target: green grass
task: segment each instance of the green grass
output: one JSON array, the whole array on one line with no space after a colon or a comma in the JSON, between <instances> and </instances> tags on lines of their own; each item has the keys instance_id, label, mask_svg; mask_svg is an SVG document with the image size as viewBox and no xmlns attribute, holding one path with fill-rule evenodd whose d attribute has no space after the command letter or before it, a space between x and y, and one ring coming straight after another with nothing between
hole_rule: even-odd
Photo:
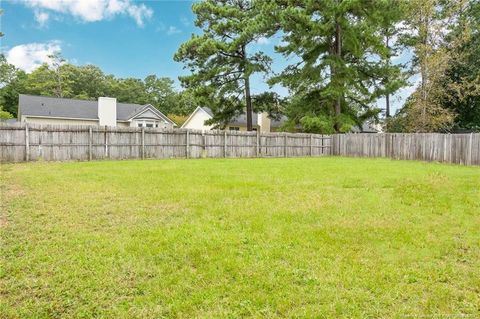
<instances>
[{"instance_id":1,"label":"green grass","mask_svg":"<svg viewBox=\"0 0 480 319\"><path fill-rule=\"evenodd\" d=\"M444 318L480 316L480 168L403 161L333 158L302 158L298 159L181 160L62 163L33 163L1 166L1 183L3 215L1 221L0 318L152 318L325 317L389 318L426 317Z\"/></svg>"}]
</instances>

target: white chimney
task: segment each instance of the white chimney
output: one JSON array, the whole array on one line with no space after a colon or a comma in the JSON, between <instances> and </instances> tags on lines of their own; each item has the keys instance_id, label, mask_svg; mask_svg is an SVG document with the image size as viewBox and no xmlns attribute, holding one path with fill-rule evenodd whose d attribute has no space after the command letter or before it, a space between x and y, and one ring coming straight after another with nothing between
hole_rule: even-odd
<instances>
[{"instance_id":1,"label":"white chimney","mask_svg":"<svg viewBox=\"0 0 480 319\"><path fill-rule=\"evenodd\" d=\"M116 126L117 122L117 109L116 98L104 97L98 97L98 110L99 126Z\"/></svg>"},{"instance_id":2,"label":"white chimney","mask_svg":"<svg viewBox=\"0 0 480 319\"><path fill-rule=\"evenodd\" d=\"M268 117L268 113L266 112L261 112L263 113L258 113L258 124L260 128L260 132L270 132L271 126L271 119Z\"/></svg>"}]
</instances>

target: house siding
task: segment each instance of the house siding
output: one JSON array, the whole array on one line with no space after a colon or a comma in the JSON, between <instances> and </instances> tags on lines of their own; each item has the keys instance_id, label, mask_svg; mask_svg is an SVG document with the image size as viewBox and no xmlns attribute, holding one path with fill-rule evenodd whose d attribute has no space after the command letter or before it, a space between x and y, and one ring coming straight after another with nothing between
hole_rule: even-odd
<instances>
[{"instance_id":1,"label":"house siding","mask_svg":"<svg viewBox=\"0 0 480 319\"><path fill-rule=\"evenodd\" d=\"M209 115L204 111L200 109L198 109L196 113L189 119L189 121L182 126L183 128L192 129L204 130L208 130L212 129L213 126L209 126L204 124L205 121L211 119L211 116Z\"/></svg>"}]
</instances>

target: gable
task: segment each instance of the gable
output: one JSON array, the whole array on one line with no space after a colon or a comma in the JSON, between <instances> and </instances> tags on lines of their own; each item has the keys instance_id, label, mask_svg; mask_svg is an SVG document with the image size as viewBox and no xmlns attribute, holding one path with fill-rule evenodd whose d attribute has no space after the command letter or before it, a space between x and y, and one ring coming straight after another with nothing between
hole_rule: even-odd
<instances>
[{"instance_id":1,"label":"gable","mask_svg":"<svg viewBox=\"0 0 480 319\"><path fill-rule=\"evenodd\" d=\"M146 119L152 119L159 120L165 122L170 123L174 126L176 126L176 124L161 112L159 110L148 104L143 107L140 111L135 114L132 115L129 120Z\"/></svg>"},{"instance_id":2,"label":"gable","mask_svg":"<svg viewBox=\"0 0 480 319\"><path fill-rule=\"evenodd\" d=\"M132 119L160 119L164 120L160 116L149 109L146 110L134 116Z\"/></svg>"},{"instance_id":3,"label":"gable","mask_svg":"<svg viewBox=\"0 0 480 319\"><path fill-rule=\"evenodd\" d=\"M211 129L212 126L205 125L204 122L207 120L211 119L212 117L209 113L202 108L201 107L197 107L193 113L192 111L192 113L182 126L182 128L197 129L207 129L205 130Z\"/></svg>"}]
</instances>

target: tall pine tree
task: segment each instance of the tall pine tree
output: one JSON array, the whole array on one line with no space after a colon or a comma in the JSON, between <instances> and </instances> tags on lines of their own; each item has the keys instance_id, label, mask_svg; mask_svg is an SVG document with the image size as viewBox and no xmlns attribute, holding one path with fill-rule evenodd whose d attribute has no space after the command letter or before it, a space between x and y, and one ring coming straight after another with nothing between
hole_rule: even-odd
<instances>
[{"instance_id":1,"label":"tall pine tree","mask_svg":"<svg viewBox=\"0 0 480 319\"><path fill-rule=\"evenodd\" d=\"M202 35L192 35L191 39L181 45L174 57L176 61L185 63L185 67L191 71L192 75L180 77L182 84L188 88L193 89L196 95L204 100L206 105L210 106L215 114L212 122L222 125L227 123L234 116L246 111L247 119L247 130L252 130L252 99L250 87L250 76L257 72L267 72L272 59L261 52L251 52L251 46L261 37L266 35L265 26L261 23L255 1L245 0L207 0L193 5L192 9L196 16L195 25L203 30Z\"/></svg>"},{"instance_id":2,"label":"tall pine tree","mask_svg":"<svg viewBox=\"0 0 480 319\"><path fill-rule=\"evenodd\" d=\"M307 130L329 133L333 131L341 132L349 130L353 125L360 125L367 119L377 116L380 110L372 106L377 98L385 94L388 87L384 80L385 65L383 61L391 55L390 50L385 43L381 32L387 23L394 25L396 16L392 13L395 9L388 0L306 0L302 1L288 0L269 0L264 5L265 12L282 32L284 45L277 46L277 50L287 56L294 56L298 62L287 67L282 74L272 80L272 83L283 83L295 96L289 112L290 118L301 123ZM400 67L388 65L389 68ZM389 77L388 81L396 80ZM400 73L391 72L392 75Z\"/></svg>"}]
</instances>

